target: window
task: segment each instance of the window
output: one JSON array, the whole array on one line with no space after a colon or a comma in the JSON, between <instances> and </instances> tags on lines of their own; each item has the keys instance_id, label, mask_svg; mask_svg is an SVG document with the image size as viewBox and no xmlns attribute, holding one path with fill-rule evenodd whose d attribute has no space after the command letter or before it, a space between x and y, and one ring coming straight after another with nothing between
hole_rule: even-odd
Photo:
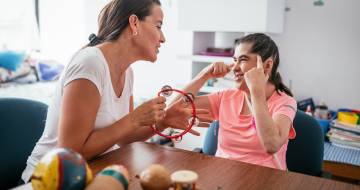
<instances>
[{"instance_id":1,"label":"window","mask_svg":"<svg viewBox=\"0 0 360 190\"><path fill-rule=\"evenodd\" d=\"M40 40L36 14L36 5L38 4L38 0L34 1L24 0L6 0L4 1L0 1L0 49L6 48L16 50L33 50L40 49Z\"/></svg>"}]
</instances>

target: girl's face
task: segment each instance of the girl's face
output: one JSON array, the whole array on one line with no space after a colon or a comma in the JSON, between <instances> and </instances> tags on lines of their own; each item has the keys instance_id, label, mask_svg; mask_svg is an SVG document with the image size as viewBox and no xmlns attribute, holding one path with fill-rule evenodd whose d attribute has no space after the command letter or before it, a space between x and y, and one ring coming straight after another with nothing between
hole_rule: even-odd
<instances>
[{"instance_id":1,"label":"girl's face","mask_svg":"<svg viewBox=\"0 0 360 190\"><path fill-rule=\"evenodd\" d=\"M246 90L247 88L246 84L244 80L244 74L251 69L257 66L257 54L253 53L251 53L252 44L250 43L241 43L237 46L236 46L233 58L234 58L234 63L233 72L235 76L236 89L237 88L242 90Z\"/></svg>"},{"instance_id":2,"label":"girl's face","mask_svg":"<svg viewBox=\"0 0 360 190\"><path fill-rule=\"evenodd\" d=\"M160 6L154 4L151 10L151 14L144 19L144 21L139 22L139 33L137 41L137 44L140 49L140 51L143 56L144 60L150 61L152 62L156 61L159 50L161 43L165 43L165 38L162 29L163 17L163 13Z\"/></svg>"}]
</instances>

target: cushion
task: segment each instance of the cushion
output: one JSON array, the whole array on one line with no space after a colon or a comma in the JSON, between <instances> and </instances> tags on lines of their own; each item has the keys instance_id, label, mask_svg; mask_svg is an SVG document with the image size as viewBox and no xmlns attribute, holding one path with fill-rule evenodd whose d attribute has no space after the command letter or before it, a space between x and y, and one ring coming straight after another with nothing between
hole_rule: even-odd
<instances>
[{"instance_id":1,"label":"cushion","mask_svg":"<svg viewBox=\"0 0 360 190\"><path fill-rule=\"evenodd\" d=\"M22 63L25 57L25 54L20 52L10 51L0 51L0 67L2 67L6 69L11 71L15 71Z\"/></svg>"}]
</instances>

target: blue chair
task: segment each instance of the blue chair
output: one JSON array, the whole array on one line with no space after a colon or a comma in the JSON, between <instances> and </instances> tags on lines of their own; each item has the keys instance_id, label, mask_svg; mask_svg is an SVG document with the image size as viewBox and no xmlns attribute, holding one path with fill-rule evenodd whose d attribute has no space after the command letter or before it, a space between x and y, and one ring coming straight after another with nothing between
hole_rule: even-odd
<instances>
[{"instance_id":1,"label":"blue chair","mask_svg":"<svg viewBox=\"0 0 360 190\"><path fill-rule=\"evenodd\" d=\"M296 131L297 135L295 139L289 141L288 148L286 156L288 169L292 171L315 176L323 176L322 168L324 148L324 135L321 128L316 120L310 116L301 111L297 111L293 124ZM215 155L217 147L217 135L219 126L219 122L215 120L210 126L206 134L203 147L200 151L201 152L208 155Z\"/></svg>"},{"instance_id":2,"label":"blue chair","mask_svg":"<svg viewBox=\"0 0 360 190\"><path fill-rule=\"evenodd\" d=\"M288 169L292 171L315 176L322 176L324 175L322 170L324 150L324 134L322 129L317 121L312 117L306 114L302 111L297 111L294 121L294 127L297 134L295 139L289 141L286 157Z\"/></svg>"},{"instance_id":3,"label":"blue chair","mask_svg":"<svg viewBox=\"0 0 360 190\"><path fill-rule=\"evenodd\" d=\"M15 98L0 98L0 144L3 149L0 158L0 189L7 189L18 185L22 172L25 168L27 159L34 147L36 143L42 134L45 124L46 115L48 106L46 104L39 102L30 100Z\"/></svg>"}]
</instances>

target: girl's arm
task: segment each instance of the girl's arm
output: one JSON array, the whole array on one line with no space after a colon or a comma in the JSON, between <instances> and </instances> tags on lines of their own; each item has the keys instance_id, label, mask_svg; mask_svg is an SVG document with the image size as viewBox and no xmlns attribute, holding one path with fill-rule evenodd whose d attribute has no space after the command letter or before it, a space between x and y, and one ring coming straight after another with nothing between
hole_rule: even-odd
<instances>
[{"instance_id":1,"label":"girl's arm","mask_svg":"<svg viewBox=\"0 0 360 190\"><path fill-rule=\"evenodd\" d=\"M153 99L143 104L138 108L113 124L107 127L100 129L94 129L94 125L100 102L100 95L95 85L87 79L77 79L68 84L64 89L59 122L59 135L58 146L70 148L82 154L87 160L104 152L116 143L128 143L130 138L136 130L142 126L149 125L161 120L163 117L165 104L164 103L165 99L161 97Z\"/></svg>"},{"instance_id":2,"label":"girl's arm","mask_svg":"<svg viewBox=\"0 0 360 190\"><path fill-rule=\"evenodd\" d=\"M268 110L265 92L266 84L269 76L264 74L263 64L260 57L258 55L257 67L252 69L245 73L245 80L250 92L252 105L252 111L255 118L256 127L257 133L262 144L265 149L268 153L276 153L284 144L288 138L289 133L292 121L286 116L280 114L272 118Z\"/></svg>"},{"instance_id":3,"label":"girl's arm","mask_svg":"<svg viewBox=\"0 0 360 190\"><path fill-rule=\"evenodd\" d=\"M288 138L289 133L292 121L287 116L280 114L276 115L272 118L268 110L266 99L265 92L250 90L252 103L252 107L253 107L257 133L262 144L266 151L271 154L276 153L286 142Z\"/></svg>"},{"instance_id":4,"label":"girl's arm","mask_svg":"<svg viewBox=\"0 0 360 190\"><path fill-rule=\"evenodd\" d=\"M200 89L209 79L214 78L218 78L223 77L228 73L229 73L233 65L234 64L228 65L224 64L226 63L220 62L215 62L205 68L199 73L195 76L193 80L183 89L184 92L191 93L195 96L199 91ZM196 108L201 109L209 110L211 117L213 117L213 114L210 105L209 99L206 95L204 96L198 96L195 98L195 102ZM179 98L178 96L175 100Z\"/></svg>"}]
</instances>

